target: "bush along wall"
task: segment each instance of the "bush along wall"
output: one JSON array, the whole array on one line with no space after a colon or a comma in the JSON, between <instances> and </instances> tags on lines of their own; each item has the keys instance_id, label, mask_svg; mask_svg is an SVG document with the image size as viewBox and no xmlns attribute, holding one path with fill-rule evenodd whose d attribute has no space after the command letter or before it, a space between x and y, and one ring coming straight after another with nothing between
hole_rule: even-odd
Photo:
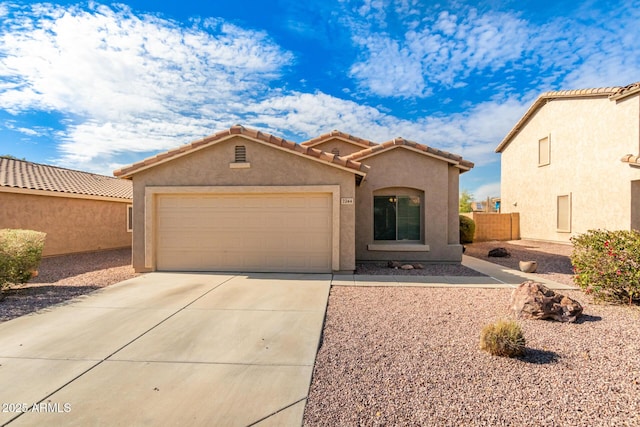
<instances>
[{"instance_id":1,"label":"bush along wall","mask_svg":"<svg viewBox=\"0 0 640 427\"><path fill-rule=\"evenodd\" d=\"M459 216L460 239L460 243L463 244L468 243L472 243L474 238L475 230L475 221L472 219L463 215Z\"/></svg>"},{"instance_id":2,"label":"bush along wall","mask_svg":"<svg viewBox=\"0 0 640 427\"><path fill-rule=\"evenodd\" d=\"M631 303L640 301L640 232L635 230L625 231L590 230L586 233L572 238L573 248L571 259L574 271L574 282L588 294L592 294L596 300L618 303Z\"/></svg>"},{"instance_id":3,"label":"bush along wall","mask_svg":"<svg viewBox=\"0 0 640 427\"><path fill-rule=\"evenodd\" d=\"M41 260L45 241L46 233L30 230L8 229L2 229L0 232L0 290L12 285L26 283L37 269Z\"/></svg>"}]
</instances>

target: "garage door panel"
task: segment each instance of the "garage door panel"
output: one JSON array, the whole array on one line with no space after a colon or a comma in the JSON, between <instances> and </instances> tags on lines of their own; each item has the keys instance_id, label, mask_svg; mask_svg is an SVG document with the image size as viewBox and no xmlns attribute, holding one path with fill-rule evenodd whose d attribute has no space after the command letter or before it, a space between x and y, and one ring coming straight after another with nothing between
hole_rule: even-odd
<instances>
[{"instance_id":1,"label":"garage door panel","mask_svg":"<svg viewBox=\"0 0 640 427\"><path fill-rule=\"evenodd\" d=\"M200 195L196 196L160 195L156 201L157 219L156 242L157 269L162 270L303 272L330 272L332 267L332 198L330 194L288 194Z\"/></svg>"}]
</instances>

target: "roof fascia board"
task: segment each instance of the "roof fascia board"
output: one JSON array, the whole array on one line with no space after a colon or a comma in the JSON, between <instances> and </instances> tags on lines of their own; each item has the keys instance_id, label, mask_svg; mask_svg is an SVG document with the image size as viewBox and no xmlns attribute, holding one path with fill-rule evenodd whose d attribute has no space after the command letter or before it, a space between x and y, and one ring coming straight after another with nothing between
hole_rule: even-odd
<instances>
[{"instance_id":1,"label":"roof fascia board","mask_svg":"<svg viewBox=\"0 0 640 427\"><path fill-rule=\"evenodd\" d=\"M369 154L355 159L355 160L359 162L365 159L373 157L384 153L389 152L395 149L401 148L441 160L454 165L458 165L461 163L454 159L449 158L425 151L406 145L394 145L389 147Z\"/></svg>"},{"instance_id":2,"label":"roof fascia board","mask_svg":"<svg viewBox=\"0 0 640 427\"><path fill-rule=\"evenodd\" d=\"M373 146L371 145L363 144L351 139L338 135L333 135L324 139L319 141L315 141L312 143L306 143L306 142L299 144L301 145L312 148L318 145L334 140L339 140L353 145L359 147L368 148Z\"/></svg>"}]
</instances>

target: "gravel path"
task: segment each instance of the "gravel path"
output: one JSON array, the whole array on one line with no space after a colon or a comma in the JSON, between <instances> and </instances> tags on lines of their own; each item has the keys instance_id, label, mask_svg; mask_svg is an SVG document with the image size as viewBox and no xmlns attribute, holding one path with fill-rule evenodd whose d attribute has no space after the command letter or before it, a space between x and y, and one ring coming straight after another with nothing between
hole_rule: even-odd
<instances>
[{"instance_id":1,"label":"gravel path","mask_svg":"<svg viewBox=\"0 0 640 427\"><path fill-rule=\"evenodd\" d=\"M537 274L547 279L568 285L574 285L573 280L573 270L570 260L573 245L525 240L516 240L518 241L500 242L495 241L489 242L478 242L466 245L465 255L481 259L518 270L520 261L534 260L538 262ZM508 250L511 256L507 258L488 257L488 251L492 249L502 247Z\"/></svg>"},{"instance_id":2,"label":"gravel path","mask_svg":"<svg viewBox=\"0 0 640 427\"><path fill-rule=\"evenodd\" d=\"M640 340L640 307L597 305L580 291L564 291L567 295L583 303L585 315L575 324L527 320L520 321L527 341L527 354L517 359L494 357L478 349L480 331L485 325L509 314L510 289L401 288L379 288L333 287L331 290L321 346L318 353L304 419L305 426L367 426L371 425L438 426L640 426ZM499 243L511 251L512 259L487 258L486 253L496 242L468 246L467 253L494 262L517 264L518 257L539 260L542 274L553 275L555 281L571 280L571 270L564 264L571 248L565 245L543 244L535 242Z\"/></svg>"},{"instance_id":3,"label":"gravel path","mask_svg":"<svg viewBox=\"0 0 640 427\"><path fill-rule=\"evenodd\" d=\"M4 299L0 300L0 322L9 320L57 304L63 303L76 297L92 292L97 289L137 276L131 265L131 249L119 249L89 253L49 257L42 260L38 270L40 274L25 285L7 290L3 293Z\"/></svg>"}]
</instances>

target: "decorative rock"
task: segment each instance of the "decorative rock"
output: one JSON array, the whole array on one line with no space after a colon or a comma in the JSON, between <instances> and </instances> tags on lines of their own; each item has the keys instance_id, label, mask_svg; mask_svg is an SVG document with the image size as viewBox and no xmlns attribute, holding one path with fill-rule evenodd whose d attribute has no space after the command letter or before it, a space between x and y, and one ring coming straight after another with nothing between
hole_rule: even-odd
<instances>
[{"instance_id":1,"label":"decorative rock","mask_svg":"<svg viewBox=\"0 0 640 427\"><path fill-rule=\"evenodd\" d=\"M397 261L389 261L388 263L388 267L396 269L401 267L402 265L403 264Z\"/></svg>"},{"instance_id":2,"label":"decorative rock","mask_svg":"<svg viewBox=\"0 0 640 427\"><path fill-rule=\"evenodd\" d=\"M537 265L538 266L536 261L519 261L519 267L522 272L529 273L535 273L537 269Z\"/></svg>"},{"instance_id":3,"label":"decorative rock","mask_svg":"<svg viewBox=\"0 0 640 427\"><path fill-rule=\"evenodd\" d=\"M410 270L414 269L414 266L410 264L406 264L401 266L401 269L406 270Z\"/></svg>"},{"instance_id":4,"label":"decorative rock","mask_svg":"<svg viewBox=\"0 0 640 427\"><path fill-rule=\"evenodd\" d=\"M416 269L424 269L424 266L423 265L419 263L415 263L414 265L413 263L413 268Z\"/></svg>"},{"instance_id":5,"label":"decorative rock","mask_svg":"<svg viewBox=\"0 0 640 427\"><path fill-rule=\"evenodd\" d=\"M541 319L549 319L564 322L573 322L582 315L583 308L580 303L568 297L553 291L540 283L532 281L528 281L521 284L512 292L510 304L511 309L518 318Z\"/></svg>"},{"instance_id":6,"label":"decorative rock","mask_svg":"<svg viewBox=\"0 0 640 427\"><path fill-rule=\"evenodd\" d=\"M488 253L489 258L490 257L509 257L511 256L507 249L502 247L498 247L498 248L491 249Z\"/></svg>"}]
</instances>

